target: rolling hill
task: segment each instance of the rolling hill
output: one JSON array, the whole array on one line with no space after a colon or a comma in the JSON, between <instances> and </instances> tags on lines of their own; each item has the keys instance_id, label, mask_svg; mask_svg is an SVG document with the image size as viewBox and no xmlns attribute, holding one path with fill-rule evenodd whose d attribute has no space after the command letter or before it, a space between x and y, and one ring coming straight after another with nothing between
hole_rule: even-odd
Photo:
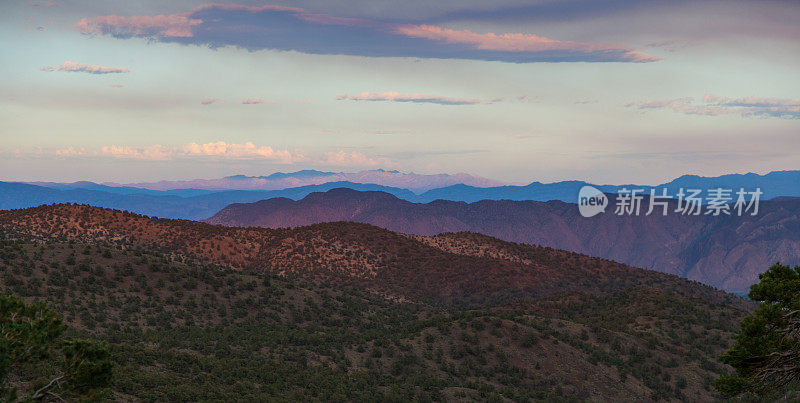
<instances>
[{"instance_id":1,"label":"rolling hill","mask_svg":"<svg viewBox=\"0 0 800 403\"><path fill-rule=\"evenodd\" d=\"M400 298L425 298L435 301L465 302L495 300L518 296L539 297L566 291L608 292L637 285L658 286L666 289L691 284L675 276L635 268L615 262L550 248L504 242L482 235L465 233L445 234L432 238L422 238L395 233L372 225L349 222L326 223L292 229L238 228L212 225L194 221L151 218L122 211L79 205L55 205L0 212L0 236L13 239L112 243L185 256L210 264L222 265L240 270L319 278L343 284L355 284ZM696 285L689 294L707 293L706 288Z\"/></svg>"},{"instance_id":2,"label":"rolling hill","mask_svg":"<svg viewBox=\"0 0 800 403\"><path fill-rule=\"evenodd\" d=\"M253 226L270 228L293 227L333 221L350 221L367 223L398 232L428 236L448 232L468 231L481 233L509 241L547 246L614 260L681 276L741 294L756 280L758 274L777 261L787 264L800 264L800 199L790 198L762 202L758 216L684 216L679 214L640 216L618 216L610 211L589 219L580 216L576 205L557 201L546 202L484 201L469 203L440 200L425 204L412 203L381 192L358 192L346 189L337 189L324 193L314 193L301 200L273 199L247 204L232 204L205 221L214 224L242 227Z\"/></svg>"},{"instance_id":3,"label":"rolling hill","mask_svg":"<svg viewBox=\"0 0 800 403\"><path fill-rule=\"evenodd\" d=\"M231 228L184 220L158 219L115 210L78 205L57 205L0 212L0 285L3 291L31 300L45 300L64 316L78 337L93 337L111 343L115 377L110 392L115 400L401 400L710 400L716 397L709 382L728 370L715 359L730 343L739 320L752 308L751 303L696 282L566 251L507 242L475 233L451 233L430 237L397 234L368 224L336 222L289 229Z\"/></svg>"}]
</instances>

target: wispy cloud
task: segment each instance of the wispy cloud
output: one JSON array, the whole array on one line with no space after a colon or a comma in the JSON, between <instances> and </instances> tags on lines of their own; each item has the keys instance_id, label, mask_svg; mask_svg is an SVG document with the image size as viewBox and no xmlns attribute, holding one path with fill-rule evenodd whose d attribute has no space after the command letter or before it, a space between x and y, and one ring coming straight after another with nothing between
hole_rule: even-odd
<instances>
[{"instance_id":1,"label":"wispy cloud","mask_svg":"<svg viewBox=\"0 0 800 403\"><path fill-rule=\"evenodd\" d=\"M71 146L70 147L56 150L55 155L59 157L73 157L82 156L86 154L86 150L83 148L79 148L77 149Z\"/></svg>"},{"instance_id":2,"label":"wispy cloud","mask_svg":"<svg viewBox=\"0 0 800 403\"><path fill-rule=\"evenodd\" d=\"M324 165L343 167L374 167L378 166L385 167L390 167L395 166L393 162L386 158L381 157L373 158L356 151L346 152L348 151L340 151L336 152L328 152L324 153L321 162Z\"/></svg>"},{"instance_id":3,"label":"wispy cloud","mask_svg":"<svg viewBox=\"0 0 800 403\"><path fill-rule=\"evenodd\" d=\"M679 98L664 100L650 100L638 102L634 102L626 104L626 107L636 107L640 109L660 109L682 104L689 104L693 101L693 97L683 97Z\"/></svg>"},{"instance_id":4,"label":"wispy cloud","mask_svg":"<svg viewBox=\"0 0 800 403\"><path fill-rule=\"evenodd\" d=\"M30 6L37 7L55 7L59 4L54 1L50 0L48 1L31 1L28 3Z\"/></svg>"},{"instance_id":5,"label":"wispy cloud","mask_svg":"<svg viewBox=\"0 0 800 403\"><path fill-rule=\"evenodd\" d=\"M399 133L399 131L393 130L372 130L374 131L369 131L366 133L379 136L389 136L394 135Z\"/></svg>"},{"instance_id":6,"label":"wispy cloud","mask_svg":"<svg viewBox=\"0 0 800 403\"><path fill-rule=\"evenodd\" d=\"M659 48L671 53L673 53L688 47L697 45L696 41L678 40L669 40L665 41L650 42L644 45L645 47L652 48Z\"/></svg>"},{"instance_id":7,"label":"wispy cloud","mask_svg":"<svg viewBox=\"0 0 800 403\"><path fill-rule=\"evenodd\" d=\"M463 98L453 98L436 95L422 94L402 94L398 92L391 91L389 92L377 93L365 92L355 95L350 95L344 94L336 97L337 100L370 101L408 102L415 103L431 103L443 105L463 105L486 104L502 101L502 99L496 99L489 101L484 101L479 99Z\"/></svg>"},{"instance_id":8,"label":"wispy cloud","mask_svg":"<svg viewBox=\"0 0 800 403\"><path fill-rule=\"evenodd\" d=\"M305 163L310 162L322 166L351 167L392 167L396 165L393 161L386 157L380 156L370 156L357 151L331 151L309 156L299 149L293 151L276 149L269 146L258 146L251 142L239 143L230 143L222 141L203 143L192 142L180 147L171 147L158 144L146 146L109 145L101 147L99 151L90 152L84 149L76 149L72 147L56 150L53 154L58 157L108 157L121 160L156 161L165 161L195 159L200 159L234 161L268 161L273 163L284 164Z\"/></svg>"},{"instance_id":9,"label":"wispy cloud","mask_svg":"<svg viewBox=\"0 0 800 403\"><path fill-rule=\"evenodd\" d=\"M130 17L111 15L80 19L76 28L83 33L93 35L109 35L119 38L144 37L160 41L216 47L234 46L252 50L268 49L287 50L316 54L338 54L380 57L409 57L489 60L523 63L536 62L652 62L660 59L621 45L558 40L527 33L483 33L466 30L456 30L439 26L340 17L314 13L298 8L268 5L255 7L238 5L208 4L180 14Z\"/></svg>"},{"instance_id":10,"label":"wispy cloud","mask_svg":"<svg viewBox=\"0 0 800 403\"><path fill-rule=\"evenodd\" d=\"M323 152L308 155L302 150L284 150L262 145L257 145L251 142L237 143L230 143L222 141L203 143L191 142L181 146L166 146L159 144L141 146L121 145L107 145L93 150L71 146L63 148L51 149L37 148L35 152L0 150L0 154L15 155L19 157L34 156L39 158L46 157L61 159L111 158L124 161L155 162L184 161L213 161L266 162L289 165L300 163L322 166L363 168L376 167L396 167L397 163L388 156L381 155L377 156L368 155L358 151L347 151L343 150Z\"/></svg>"},{"instance_id":11,"label":"wispy cloud","mask_svg":"<svg viewBox=\"0 0 800 403\"><path fill-rule=\"evenodd\" d=\"M422 151L418 150L412 151L401 151L384 154L384 156L402 160L409 159L414 159L429 156L439 156L462 155L476 154L489 152L488 150L482 149L468 149L464 150L436 150Z\"/></svg>"},{"instance_id":12,"label":"wispy cloud","mask_svg":"<svg viewBox=\"0 0 800 403\"><path fill-rule=\"evenodd\" d=\"M622 50L618 61L637 62L651 62L660 60L660 58L631 50L603 44L555 40L535 35L518 33L501 34L487 33L478 33L467 30L455 30L429 25L401 25L396 28L396 32L410 37L421 38L452 44L464 44L479 50L509 52L518 52L537 53L557 51L579 52L588 54L596 52L618 51Z\"/></svg>"},{"instance_id":13,"label":"wispy cloud","mask_svg":"<svg viewBox=\"0 0 800 403\"><path fill-rule=\"evenodd\" d=\"M67 61L60 65L44 66L39 69L42 71L53 72L53 71L76 72L82 72L94 74L129 73L131 70L127 68L111 67L92 65L69 61Z\"/></svg>"},{"instance_id":14,"label":"wispy cloud","mask_svg":"<svg viewBox=\"0 0 800 403\"><path fill-rule=\"evenodd\" d=\"M142 147L121 146L117 145L103 146L101 149L101 155L122 159L149 160L167 160L172 158L175 154L175 150L158 144L150 146Z\"/></svg>"},{"instance_id":15,"label":"wispy cloud","mask_svg":"<svg viewBox=\"0 0 800 403\"><path fill-rule=\"evenodd\" d=\"M260 159L287 164L303 160L305 158L302 153L285 150L277 150L267 146L257 146L250 141L242 144L220 141L201 144L193 142L189 143L182 147L167 147L159 144L141 147L136 147L120 145L111 145L102 147L98 155L122 159L144 160L161 161L182 158L208 158L228 160L251 160Z\"/></svg>"},{"instance_id":16,"label":"wispy cloud","mask_svg":"<svg viewBox=\"0 0 800 403\"><path fill-rule=\"evenodd\" d=\"M266 100L265 100L260 97L252 97L250 98L246 98L241 101L242 104L260 104L269 103L273 103L276 101Z\"/></svg>"},{"instance_id":17,"label":"wispy cloud","mask_svg":"<svg viewBox=\"0 0 800 403\"><path fill-rule=\"evenodd\" d=\"M670 109L676 112L693 115L717 116L724 115L739 115L743 117L752 117L792 119L800 119L800 100L758 97L730 98L707 94L697 103L693 97L686 97L667 100L652 100L629 103L626 107L634 107L641 110L664 109Z\"/></svg>"}]
</instances>

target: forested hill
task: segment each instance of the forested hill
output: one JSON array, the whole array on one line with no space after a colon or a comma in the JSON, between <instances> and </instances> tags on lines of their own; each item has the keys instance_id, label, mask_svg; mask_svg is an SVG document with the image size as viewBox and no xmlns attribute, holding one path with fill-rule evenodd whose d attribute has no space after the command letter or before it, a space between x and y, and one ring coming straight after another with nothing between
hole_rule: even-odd
<instances>
[{"instance_id":1,"label":"forested hill","mask_svg":"<svg viewBox=\"0 0 800 403\"><path fill-rule=\"evenodd\" d=\"M110 393L115 400L176 401L215 400L458 401L594 400L614 401L683 400L708 401L716 397L709 383L727 369L715 359L728 345L744 312L735 306L685 294L642 285L605 293L565 292L538 299L527 298L494 305L465 308L445 307L407 298L402 301L356 287L331 286L329 282L287 278L253 270L239 271L224 267L207 265L173 254L168 255L132 248L131 243L99 241L100 223L81 220L75 214L67 237L76 238L90 231L97 240L33 242L0 241L0 290L30 300L44 300L66 319L74 337L90 337L110 343L114 367ZM459 236L424 241L471 255L485 253L513 260L527 259L515 248L503 249L504 242L484 250L465 247ZM153 229L140 217L131 233L150 234ZM42 225L58 225L53 215L40 217ZM8 222L4 216L4 236L11 236Z\"/></svg>"}]
</instances>

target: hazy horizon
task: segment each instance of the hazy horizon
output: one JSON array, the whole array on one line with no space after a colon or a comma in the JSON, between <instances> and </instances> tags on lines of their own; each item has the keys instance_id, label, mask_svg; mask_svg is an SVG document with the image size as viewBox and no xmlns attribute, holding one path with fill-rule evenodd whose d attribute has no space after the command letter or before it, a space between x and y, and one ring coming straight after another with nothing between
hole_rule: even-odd
<instances>
[{"instance_id":1,"label":"hazy horizon","mask_svg":"<svg viewBox=\"0 0 800 403\"><path fill-rule=\"evenodd\" d=\"M762 176L778 172L790 172L799 170L780 170L764 172L732 172L719 175L701 175L689 173L667 178L659 182L644 182L624 181L613 183L602 183L580 178L570 178L559 180L545 181L534 178L527 181L508 181L498 178L484 177L466 172L453 172L447 173L443 172L428 174L418 172L398 170L390 170L379 168L367 170L359 170L339 171L333 170L327 171L307 169L334 174L354 174L375 171L387 171L407 175L459 175L466 174L479 178L499 182L494 186L524 186L536 182L547 184L569 181L581 181L591 183L595 185L606 185L617 186L631 184L646 186L652 186L661 185L684 176L694 176L710 178L728 175L741 175L754 174ZM252 178L264 177L274 174L292 174L304 170L287 170L259 173L248 175L239 173L217 177L156 178L152 180L130 181L103 181L87 179L66 180L62 181L37 179L31 180L8 180L0 177L0 182L39 183L56 183L67 184L81 182L91 182L96 184L112 186L129 186L167 182L185 182L223 179L241 175ZM305 186L308 184L301 184L297 186ZM356 182L360 183L371 183L369 182ZM320 183L327 183L326 180Z\"/></svg>"}]
</instances>

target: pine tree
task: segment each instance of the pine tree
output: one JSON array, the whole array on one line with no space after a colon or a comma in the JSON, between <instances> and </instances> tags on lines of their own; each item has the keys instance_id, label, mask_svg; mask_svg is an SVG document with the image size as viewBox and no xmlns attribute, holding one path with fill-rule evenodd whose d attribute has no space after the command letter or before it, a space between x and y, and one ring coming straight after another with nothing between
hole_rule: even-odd
<instances>
[{"instance_id":1,"label":"pine tree","mask_svg":"<svg viewBox=\"0 0 800 403\"><path fill-rule=\"evenodd\" d=\"M733 374L720 377L715 383L717 390L725 396L734 396L744 393L766 398L783 396L791 391L800 391L800 266L793 268L777 264L759 276L760 282L752 286L748 297L761 303L755 313L742 320L740 333L736 336L734 346L720 357L721 361L730 365L736 370Z\"/></svg>"}]
</instances>

